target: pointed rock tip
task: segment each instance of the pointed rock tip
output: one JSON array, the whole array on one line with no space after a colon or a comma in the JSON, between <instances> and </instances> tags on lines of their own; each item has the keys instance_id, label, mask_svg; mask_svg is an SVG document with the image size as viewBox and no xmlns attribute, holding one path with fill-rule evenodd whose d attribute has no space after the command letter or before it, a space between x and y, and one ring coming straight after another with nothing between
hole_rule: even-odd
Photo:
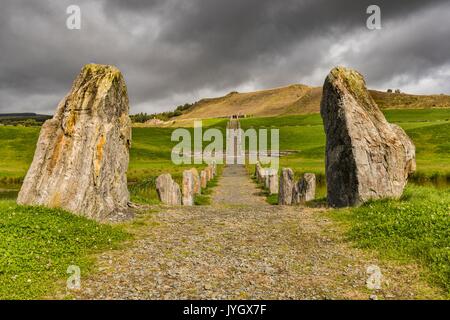
<instances>
[{"instance_id":1,"label":"pointed rock tip","mask_svg":"<svg viewBox=\"0 0 450 320\"><path fill-rule=\"evenodd\" d=\"M94 64L87 64L81 69L81 74L90 74L99 75L110 76L108 77L114 78L122 76L121 71L116 67L112 65Z\"/></svg>"},{"instance_id":2,"label":"pointed rock tip","mask_svg":"<svg viewBox=\"0 0 450 320\"><path fill-rule=\"evenodd\" d=\"M332 69L327 77L325 82L329 83L333 86L343 87L361 103L365 105L371 105L375 104L367 89L365 80L362 74L356 70L340 66L339 66Z\"/></svg>"}]
</instances>

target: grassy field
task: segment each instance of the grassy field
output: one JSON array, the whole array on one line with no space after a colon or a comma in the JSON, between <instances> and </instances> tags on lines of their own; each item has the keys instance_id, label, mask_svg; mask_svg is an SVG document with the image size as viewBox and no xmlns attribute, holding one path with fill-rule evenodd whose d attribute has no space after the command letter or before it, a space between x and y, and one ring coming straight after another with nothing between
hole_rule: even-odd
<instances>
[{"instance_id":1,"label":"grassy field","mask_svg":"<svg viewBox=\"0 0 450 320\"><path fill-rule=\"evenodd\" d=\"M80 267L82 277L91 271L93 253L116 247L118 243L128 238L128 234L119 227L100 224L91 220L71 214L62 210L37 207L17 206L13 200L0 200L0 299L34 299L43 297L53 289L57 281L62 281L68 278L67 269L71 264Z\"/></svg>"},{"instance_id":2,"label":"grassy field","mask_svg":"<svg viewBox=\"0 0 450 320\"><path fill-rule=\"evenodd\" d=\"M410 180L421 182L431 181L445 184L450 181L450 109L412 109L410 110L383 110L389 122L399 124L413 140L416 146L417 172ZM241 120L242 129L253 128L278 128L280 132L280 151L292 151L293 153L280 159L280 166L285 167L290 167L298 174L309 172L315 173L320 177L324 177L324 166L325 136L321 118L319 114L288 116L269 118L250 118Z\"/></svg>"},{"instance_id":3,"label":"grassy field","mask_svg":"<svg viewBox=\"0 0 450 320\"><path fill-rule=\"evenodd\" d=\"M402 126L413 140L417 149L417 172L412 180L421 183L427 182L442 185L441 189L409 185L403 198L398 201L376 201L359 208L331 211L332 217L342 223L348 230L349 239L361 247L379 251L385 258L418 262L430 271L430 279L448 291L450 287L449 230L450 193L448 186L450 179L450 109L413 109L409 110L384 110L388 120ZM40 297L50 290L55 281L67 278L66 271L68 265L72 264L80 266L84 272L89 272L91 254L115 246L129 236L121 228L104 225L59 210L18 206L14 204L16 192L31 162L40 128L0 126L0 298L33 298ZM325 139L320 114L242 119L242 128L280 128L280 150L293 152L281 158L281 166L290 167L299 175L305 172L315 172L323 182L324 172L324 153ZM177 181L181 180L182 170L199 165L174 166L169 155L176 142L169 141L174 128L133 127L133 139L128 176L132 200L145 203L158 203L154 185L155 177L164 172L170 172ZM208 204L210 190L218 181L213 179L204 195L196 198L196 204ZM224 130L227 119L209 119L203 124ZM318 196L322 198L325 194L325 187L322 183L319 187ZM183 121L182 125L192 131L191 124ZM270 201L277 200L273 196Z\"/></svg>"},{"instance_id":4,"label":"grassy field","mask_svg":"<svg viewBox=\"0 0 450 320\"><path fill-rule=\"evenodd\" d=\"M382 258L403 262L416 261L428 271L430 281L442 287L450 299L450 188L440 189L428 187L409 185L400 200L386 200L369 202L358 208L335 210L330 211L330 215L338 221L342 222L348 233L348 238L361 248L366 248L377 251Z\"/></svg>"},{"instance_id":5,"label":"grassy field","mask_svg":"<svg viewBox=\"0 0 450 320\"><path fill-rule=\"evenodd\" d=\"M400 110L385 110L384 112L388 120L402 126L413 140L417 149L417 173L412 177L412 181L424 182L432 180L436 183L446 184L450 177L450 109L404 109ZM322 181L324 174L324 156L325 136L323 130L320 114L310 114L260 118L247 118L241 120L242 129L255 128L278 128L280 132L280 150L293 152L281 158L280 163L282 167L290 167L299 175L304 172L315 172ZM174 128L142 127L133 128L133 138L128 175L128 180L132 183L145 182L148 186L155 177L164 172L170 172L176 180L180 180L182 171L195 165L176 166L172 164L170 157L171 150L176 143L169 141ZM39 133L39 127L22 127L0 126L0 188L7 189L17 189L27 170L32 160L35 146ZM227 119L208 119L203 122L205 129L212 127L224 130ZM192 121L180 123L192 132ZM150 199L155 199L155 194L149 192Z\"/></svg>"}]
</instances>

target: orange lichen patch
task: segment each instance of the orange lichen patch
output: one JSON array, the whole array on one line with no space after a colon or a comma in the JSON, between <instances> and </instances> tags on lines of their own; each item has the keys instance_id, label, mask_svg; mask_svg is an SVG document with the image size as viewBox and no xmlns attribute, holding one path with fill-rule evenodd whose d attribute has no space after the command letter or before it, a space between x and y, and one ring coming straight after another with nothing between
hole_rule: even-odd
<instances>
[{"instance_id":1,"label":"orange lichen patch","mask_svg":"<svg viewBox=\"0 0 450 320\"><path fill-rule=\"evenodd\" d=\"M49 207L60 207L61 205L61 194L59 192L55 192L49 202Z\"/></svg>"},{"instance_id":2,"label":"orange lichen patch","mask_svg":"<svg viewBox=\"0 0 450 320\"><path fill-rule=\"evenodd\" d=\"M71 109L67 119L66 126L66 134L71 135L73 134L75 125L77 120L77 115L74 109Z\"/></svg>"},{"instance_id":3,"label":"orange lichen patch","mask_svg":"<svg viewBox=\"0 0 450 320\"><path fill-rule=\"evenodd\" d=\"M101 162L103 157L103 148L106 141L106 140L103 134L101 135L96 147L96 156L94 165L96 178L97 176L98 178L99 174L101 166Z\"/></svg>"},{"instance_id":4,"label":"orange lichen patch","mask_svg":"<svg viewBox=\"0 0 450 320\"><path fill-rule=\"evenodd\" d=\"M64 134L60 133L58 137L54 148L51 156L48 168L49 172L51 173L54 169L60 157L61 153L62 147L64 144Z\"/></svg>"}]
</instances>

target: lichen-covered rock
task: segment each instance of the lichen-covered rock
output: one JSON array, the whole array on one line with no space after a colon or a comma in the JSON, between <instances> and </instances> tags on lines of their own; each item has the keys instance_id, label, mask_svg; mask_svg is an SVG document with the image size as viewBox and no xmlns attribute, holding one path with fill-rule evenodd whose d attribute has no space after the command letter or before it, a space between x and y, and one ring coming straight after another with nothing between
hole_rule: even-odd
<instances>
[{"instance_id":1,"label":"lichen-covered rock","mask_svg":"<svg viewBox=\"0 0 450 320\"><path fill-rule=\"evenodd\" d=\"M282 168L279 180L278 205L291 205L292 203L292 199L294 184L294 174L291 168Z\"/></svg>"},{"instance_id":2,"label":"lichen-covered rock","mask_svg":"<svg viewBox=\"0 0 450 320\"><path fill-rule=\"evenodd\" d=\"M340 207L357 205L372 199L377 199L389 197L396 198L400 197L407 182L408 175L415 170L415 148L412 142L406 134L400 127L388 123L367 90L364 79L357 71L339 67L333 69L325 80L321 105L321 114L323 119L326 136L326 172L328 196L328 202L331 206Z\"/></svg>"},{"instance_id":3,"label":"lichen-covered rock","mask_svg":"<svg viewBox=\"0 0 450 320\"><path fill-rule=\"evenodd\" d=\"M62 208L97 220L110 219L128 212L129 192L128 194L126 172L128 167L131 138L131 122L128 115L129 107L126 84L120 71L112 66L90 64L84 67L74 82L70 92L59 104L54 117L44 123L41 130L33 161L26 176L17 200L18 204L39 205Z\"/></svg>"},{"instance_id":4,"label":"lichen-covered rock","mask_svg":"<svg viewBox=\"0 0 450 320\"><path fill-rule=\"evenodd\" d=\"M316 181L316 176L312 173L305 173L303 176L295 186L293 190L293 195L292 204L303 204L306 202L311 201L315 199Z\"/></svg>"},{"instance_id":5,"label":"lichen-covered rock","mask_svg":"<svg viewBox=\"0 0 450 320\"><path fill-rule=\"evenodd\" d=\"M186 206L192 206L194 203L194 176L192 171L190 170L187 170L183 171L182 194L182 204Z\"/></svg>"},{"instance_id":6,"label":"lichen-covered rock","mask_svg":"<svg viewBox=\"0 0 450 320\"><path fill-rule=\"evenodd\" d=\"M156 187L157 193L161 202L168 205L181 205L182 201L181 191L179 185L173 180L171 175L167 173L168 174L163 174L159 176L156 180Z\"/></svg>"}]
</instances>

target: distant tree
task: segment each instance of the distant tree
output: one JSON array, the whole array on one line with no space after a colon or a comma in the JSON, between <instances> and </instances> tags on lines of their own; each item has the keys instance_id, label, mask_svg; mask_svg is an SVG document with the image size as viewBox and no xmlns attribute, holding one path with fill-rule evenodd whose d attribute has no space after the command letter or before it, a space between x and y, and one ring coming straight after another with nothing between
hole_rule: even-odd
<instances>
[{"instance_id":1,"label":"distant tree","mask_svg":"<svg viewBox=\"0 0 450 320\"><path fill-rule=\"evenodd\" d=\"M33 126L37 126L38 124L38 122L34 119L27 119L23 121L22 124L27 127Z\"/></svg>"},{"instance_id":2,"label":"distant tree","mask_svg":"<svg viewBox=\"0 0 450 320\"><path fill-rule=\"evenodd\" d=\"M395 93L400 94L401 93L400 89L396 89L395 92Z\"/></svg>"},{"instance_id":3,"label":"distant tree","mask_svg":"<svg viewBox=\"0 0 450 320\"><path fill-rule=\"evenodd\" d=\"M389 93L392 93L394 91L391 89L387 89L388 94Z\"/></svg>"}]
</instances>

